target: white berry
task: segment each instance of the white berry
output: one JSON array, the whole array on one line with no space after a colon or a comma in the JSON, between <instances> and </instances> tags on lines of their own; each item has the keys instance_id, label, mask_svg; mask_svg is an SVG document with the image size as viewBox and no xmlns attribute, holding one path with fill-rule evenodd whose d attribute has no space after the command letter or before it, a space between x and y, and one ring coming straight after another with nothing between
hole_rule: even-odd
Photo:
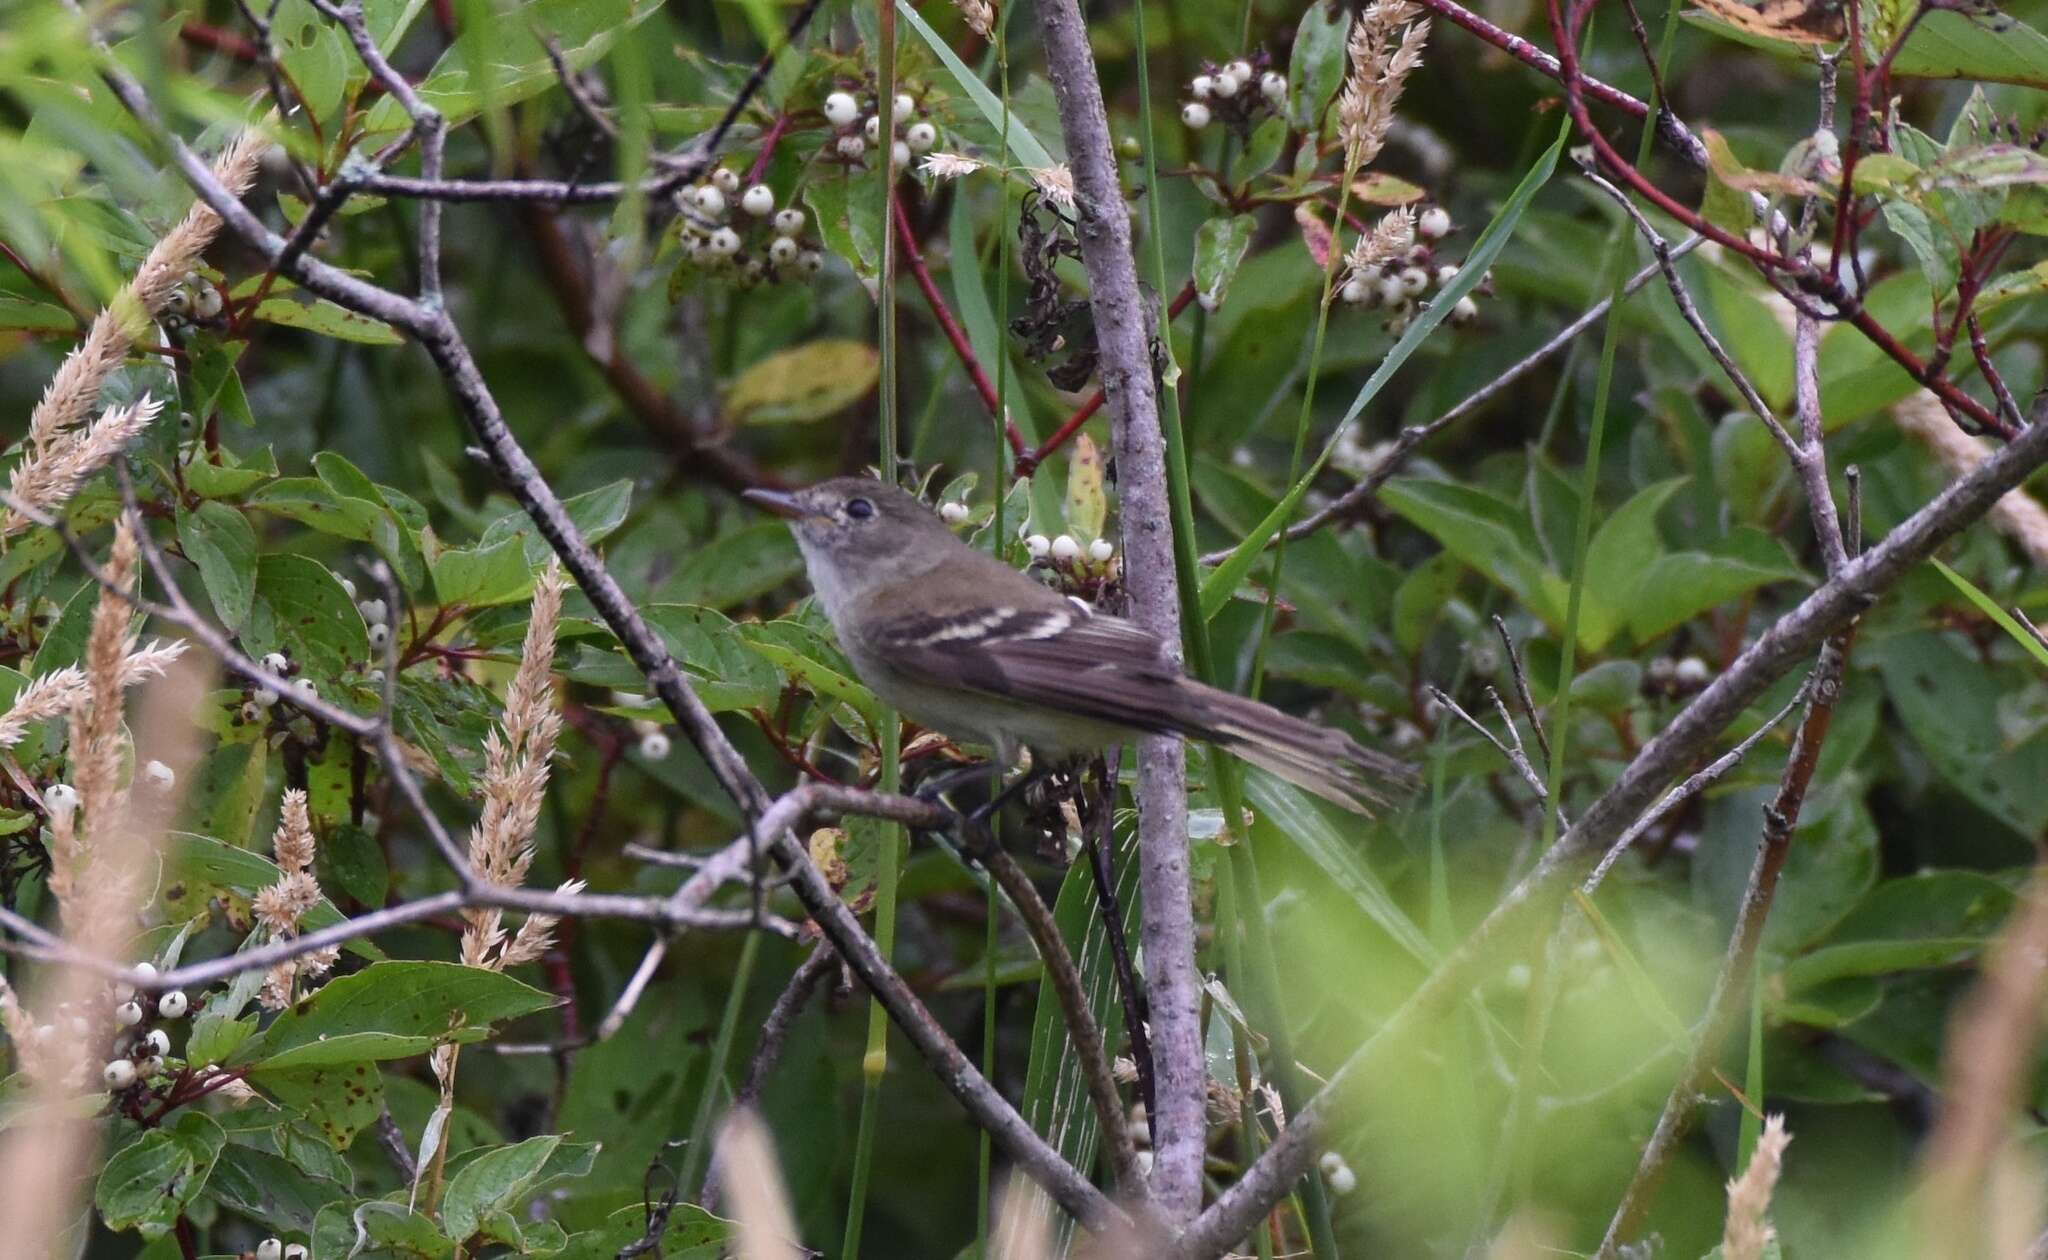
<instances>
[{"instance_id":1,"label":"white berry","mask_svg":"<svg viewBox=\"0 0 2048 1260\"><path fill-rule=\"evenodd\" d=\"M742 210L755 217L765 217L775 210L775 200L773 192L766 184L757 184L747 189L741 199Z\"/></svg>"},{"instance_id":2,"label":"white berry","mask_svg":"<svg viewBox=\"0 0 2048 1260\"><path fill-rule=\"evenodd\" d=\"M1197 130L1205 128L1211 122L1211 113L1208 107L1197 100L1184 105L1181 113L1182 121L1187 127Z\"/></svg>"},{"instance_id":3,"label":"white berry","mask_svg":"<svg viewBox=\"0 0 2048 1260\"><path fill-rule=\"evenodd\" d=\"M103 1069L103 1080L110 1089L116 1091L125 1090L134 1084L136 1079L135 1065L127 1059L115 1059L107 1062Z\"/></svg>"},{"instance_id":4,"label":"white berry","mask_svg":"<svg viewBox=\"0 0 2048 1260\"><path fill-rule=\"evenodd\" d=\"M219 291L210 285L206 285L198 290L193 301L194 314L201 319L212 319L220 315L223 308L223 300Z\"/></svg>"},{"instance_id":5,"label":"white berry","mask_svg":"<svg viewBox=\"0 0 2048 1260\"><path fill-rule=\"evenodd\" d=\"M1213 92L1216 96L1227 99L1235 97L1242 85L1239 79L1234 74L1227 72L1217 74L1214 78Z\"/></svg>"},{"instance_id":6,"label":"white berry","mask_svg":"<svg viewBox=\"0 0 2048 1260\"><path fill-rule=\"evenodd\" d=\"M239 715L244 722L254 722L260 720L263 710L253 701L244 703L240 708Z\"/></svg>"},{"instance_id":7,"label":"white berry","mask_svg":"<svg viewBox=\"0 0 2048 1260\"><path fill-rule=\"evenodd\" d=\"M1337 1168L1344 1167L1346 1162L1340 1153L1334 1150L1324 1152L1319 1158L1318 1163L1320 1170L1327 1176L1333 1174Z\"/></svg>"},{"instance_id":8,"label":"white berry","mask_svg":"<svg viewBox=\"0 0 2048 1260\"><path fill-rule=\"evenodd\" d=\"M1417 217L1415 228L1418 235L1429 240L1437 240L1448 234L1452 226L1451 218L1447 211L1440 206L1430 206L1421 212Z\"/></svg>"},{"instance_id":9,"label":"white berry","mask_svg":"<svg viewBox=\"0 0 2048 1260\"><path fill-rule=\"evenodd\" d=\"M261 662L265 669L275 674L284 674L290 667L289 659L282 652L272 652L265 655Z\"/></svg>"},{"instance_id":10,"label":"white berry","mask_svg":"<svg viewBox=\"0 0 2048 1260\"><path fill-rule=\"evenodd\" d=\"M1362 279L1352 278L1344 282L1339 291L1340 299L1347 303L1354 304L1364 303L1370 298L1372 290Z\"/></svg>"},{"instance_id":11,"label":"white berry","mask_svg":"<svg viewBox=\"0 0 2048 1260\"><path fill-rule=\"evenodd\" d=\"M1329 1189L1333 1195L1340 1196L1348 1195L1356 1190L1357 1180L1355 1172L1347 1165L1340 1165L1328 1178Z\"/></svg>"},{"instance_id":12,"label":"white berry","mask_svg":"<svg viewBox=\"0 0 2048 1260\"><path fill-rule=\"evenodd\" d=\"M729 227L721 227L712 233L708 242L709 248L713 254L722 257L730 257L737 254L741 247L740 237L736 231Z\"/></svg>"},{"instance_id":13,"label":"white berry","mask_svg":"<svg viewBox=\"0 0 2048 1260\"><path fill-rule=\"evenodd\" d=\"M170 1040L168 1035L163 1029L152 1029L143 1040L152 1055L160 1056L168 1053L170 1048Z\"/></svg>"},{"instance_id":14,"label":"white berry","mask_svg":"<svg viewBox=\"0 0 2048 1260\"><path fill-rule=\"evenodd\" d=\"M1206 74L1201 74L1194 77L1190 84L1190 91L1197 100L1207 100L1212 93L1215 82L1214 76Z\"/></svg>"},{"instance_id":15,"label":"white berry","mask_svg":"<svg viewBox=\"0 0 2048 1260\"><path fill-rule=\"evenodd\" d=\"M282 1260L283 1246L282 1241L272 1236L261 1241L255 1250L256 1260Z\"/></svg>"},{"instance_id":16,"label":"white berry","mask_svg":"<svg viewBox=\"0 0 2048 1260\"><path fill-rule=\"evenodd\" d=\"M276 704L279 698L279 693L275 690L264 686L254 691L251 698L254 705L261 708L267 708Z\"/></svg>"},{"instance_id":17,"label":"white berry","mask_svg":"<svg viewBox=\"0 0 2048 1260\"><path fill-rule=\"evenodd\" d=\"M69 815L78 808L80 801L79 793L70 784L56 783L44 791L44 799L47 810L52 815Z\"/></svg>"},{"instance_id":18,"label":"white berry","mask_svg":"<svg viewBox=\"0 0 2048 1260\"><path fill-rule=\"evenodd\" d=\"M921 154L926 153L933 149L937 141L937 130L930 122L918 122L909 127L906 133L906 140L913 152Z\"/></svg>"},{"instance_id":19,"label":"white berry","mask_svg":"<svg viewBox=\"0 0 2048 1260\"><path fill-rule=\"evenodd\" d=\"M1419 266L1410 266L1402 269L1398 276L1405 294L1411 296L1419 294L1428 287L1430 280L1429 272Z\"/></svg>"},{"instance_id":20,"label":"white berry","mask_svg":"<svg viewBox=\"0 0 2048 1260\"><path fill-rule=\"evenodd\" d=\"M879 115L871 115L866 118L863 129L864 136L868 143L878 143L880 138L880 120Z\"/></svg>"},{"instance_id":21,"label":"white berry","mask_svg":"<svg viewBox=\"0 0 2048 1260\"><path fill-rule=\"evenodd\" d=\"M130 1000L117 1007L115 1013L115 1023L121 1027L132 1027L139 1023L144 1015L138 1002Z\"/></svg>"},{"instance_id":22,"label":"white berry","mask_svg":"<svg viewBox=\"0 0 2048 1260\"><path fill-rule=\"evenodd\" d=\"M183 990L167 990L159 997L157 1005L158 1015L162 1018L175 1020L184 1016L189 1011L189 999Z\"/></svg>"},{"instance_id":23,"label":"white berry","mask_svg":"<svg viewBox=\"0 0 2048 1260\"><path fill-rule=\"evenodd\" d=\"M1436 283L1440 286L1447 285L1457 276L1459 269L1457 265L1451 264L1445 264L1438 267L1436 274Z\"/></svg>"},{"instance_id":24,"label":"white berry","mask_svg":"<svg viewBox=\"0 0 2048 1260\"><path fill-rule=\"evenodd\" d=\"M1407 289L1398 275L1382 277L1379 283L1379 296L1382 303L1391 306L1398 305L1405 300Z\"/></svg>"},{"instance_id":25,"label":"white berry","mask_svg":"<svg viewBox=\"0 0 2048 1260\"><path fill-rule=\"evenodd\" d=\"M1089 559L1093 562L1099 564L1105 563L1111 559L1114 553L1114 544L1107 539L1099 538L1090 543L1088 550Z\"/></svg>"},{"instance_id":26,"label":"white berry","mask_svg":"<svg viewBox=\"0 0 2048 1260\"><path fill-rule=\"evenodd\" d=\"M1277 72L1267 71L1260 79L1261 92L1268 100L1277 103L1285 98L1289 84L1285 77Z\"/></svg>"},{"instance_id":27,"label":"white berry","mask_svg":"<svg viewBox=\"0 0 2048 1260\"><path fill-rule=\"evenodd\" d=\"M308 1252L304 1245L295 1243L286 1245L283 1260L307 1260Z\"/></svg>"},{"instance_id":28,"label":"white berry","mask_svg":"<svg viewBox=\"0 0 2048 1260\"><path fill-rule=\"evenodd\" d=\"M844 92L833 92L826 97L823 106L823 111L828 121L835 126L844 126L854 121L859 116L859 105L851 94Z\"/></svg>"},{"instance_id":29,"label":"white berry","mask_svg":"<svg viewBox=\"0 0 2048 1260\"><path fill-rule=\"evenodd\" d=\"M949 501L942 504L939 508L938 513L942 520L950 525L956 525L965 521L969 515L969 509L965 503L957 501Z\"/></svg>"},{"instance_id":30,"label":"white berry","mask_svg":"<svg viewBox=\"0 0 2048 1260\"><path fill-rule=\"evenodd\" d=\"M799 234L805 225L806 217L802 210L791 207L776 211L773 220L773 230L778 234L785 237L793 237Z\"/></svg>"},{"instance_id":31,"label":"white berry","mask_svg":"<svg viewBox=\"0 0 2048 1260\"><path fill-rule=\"evenodd\" d=\"M824 266L824 257L821 251L815 250L807 250L800 257L800 265L806 273L816 274L822 271Z\"/></svg>"},{"instance_id":32,"label":"white berry","mask_svg":"<svg viewBox=\"0 0 2048 1260\"><path fill-rule=\"evenodd\" d=\"M905 141L899 140L893 143L891 150L891 161L892 167L903 167L908 165L912 156L911 148Z\"/></svg>"},{"instance_id":33,"label":"white berry","mask_svg":"<svg viewBox=\"0 0 2048 1260\"><path fill-rule=\"evenodd\" d=\"M1232 61L1225 67L1225 71L1231 75L1242 84L1249 81L1253 73L1251 65L1246 61L1241 59Z\"/></svg>"},{"instance_id":34,"label":"white berry","mask_svg":"<svg viewBox=\"0 0 2048 1260\"><path fill-rule=\"evenodd\" d=\"M840 138L836 146L841 156L850 159L857 159L863 156L866 150L866 142L858 135L848 135Z\"/></svg>"},{"instance_id":35,"label":"white berry","mask_svg":"<svg viewBox=\"0 0 2048 1260\"><path fill-rule=\"evenodd\" d=\"M800 251L796 241L786 236L780 236L771 242L768 252L769 257L776 265L786 265L795 259Z\"/></svg>"},{"instance_id":36,"label":"white berry","mask_svg":"<svg viewBox=\"0 0 2048 1260\"><path fill-rule=\"evenodd\" d=\"M390 638L390 629L386 624L379 623L368 626L368 642L371 647L380 649L388 643Z\"/></svg>"},{"instance_id":37,"label":"white berry","mask_svg":"<svg viewBox=\"0 0 2048 1260\"><path fill-rule=\"evenodd\" d=\"M381 599L368 599L358 602L359 611L366 623L375 624L383 623L388 620L389 612L386 602Z\"/></svg>"},{"instance_id":38,"label":"white berry","mask_svg":"<svg viewBox=\"0 0 2048 1260\"><path fill-rule=\"evenodd\" d=\"M1674 673L1675 681L1682 685L1695 687L1704 685L1711 678L1711 672L1706 662L1698 656L1687 656L1677 663Z\"/></svg>"},{"instance_id":39,"label":"white berry","mask_svg":"<svg viewBox=\"0 0 2048 1260\"><path fill-rule=\"evenodd\" d=\"M1470 323L1478 317L1479 309L1477 302L1469 295L1460 298L1451 311L1449 318L1454 325L1462 326Z\"/></svg>"},{"instance_id":40,"label":"white berry","mask_svg":"<svg viewBox=\"0 0 2048 1260\"><path fill-rule=\"evenodd\" d=\"M1024 541L1026 551L1034 559L1045 558L1052 544L1043 534L1031 534Z\"/></svg>"},{"instance_id":41,"label":"white berry","mask_svg":"<svg viewBox=\"0 0 2048 1260\"><path fill-rule=\"evenodd\" d=\"M714 185L722 192L729 194L737 192L740 184L740 177L737 171L725 167L718 167L712 171L711 178Z\"/></svg>"},{"instance_id":42,"label":"white berry","mask_svg":"<svg viewBox=\"0 0 2048 1260\"><path fill-rule=\"evenodd\" d=\"M705 185L698 188L695 193L695 199L700 210L706 215L714 218L722 216L726 209L726 198L724 193L714 185Z\"/></svg>"},{"instance_id":43,"label":"white berry","mask_svg":"<svg viewBox=\"0 0 2048 1260\"><path fill-rule=\"evenodd\" d=\"M1071 562L1081 554L1080 543L1069 534L1061 534L1051 541L1050 552L1053 559L1060 562Z\"/></svg>"},{"instance_id":44,"label":"white berry","mask_svg":"<svg viewBox=\"0 0 2048 1260\"><path fill-rule=\"evenodd\" d=\"M915 109L915 102L909 94L899 93L893 97L893 111L894 119L899 123Z\"/></svg>"},{"instance_id":45,"label":"white berry","mask_svg":"<svg viewBox=\"0 0 2048 1260\"><path fill-rule=\"evenodd\" d=\"M643 735L639 743L639 753L645 759L651 761L661 761L669 756L672 746L670 738L667 734L659 730L654 730Z\"/></svg>"}]
</instances>

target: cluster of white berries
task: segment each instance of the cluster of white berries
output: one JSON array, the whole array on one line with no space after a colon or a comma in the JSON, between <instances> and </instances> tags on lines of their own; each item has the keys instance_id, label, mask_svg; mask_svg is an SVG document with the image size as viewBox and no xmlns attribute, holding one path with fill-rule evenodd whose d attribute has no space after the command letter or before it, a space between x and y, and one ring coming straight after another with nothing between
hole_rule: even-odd
<instances>
[{"instance_id":1,"label":"cluster of white berries","mask_svg":"<svg viewBox=\"0 0 2048 1260\"><path fill-rule=\"evenodd\" d=\"M279 691L269 687L257 687L250 691L248 700L240 707L239 716L243 722L255 722L264 719L268 713L282 698ZM296 668L285 653L274 651L262 657L262 665L272 673L287 678ZM309 678L289 680L293 698L313 698L317 696L317 687Z\"/></svg>"},{"instance_id":2,"label":"cluster of white berries","mask_svg":"<svg viewBox=\"0 0 2048 1260\"><path fill-rule=\"evenodd\" d=\"M369 644L373 651L380 651L389 643L391 634L390 611L385 600L378 598L357 600L357 607L366 625ZM353 595L353 587L350 583L349 592Z\"/></svg>"},{"instance_id":3,"label":"cluster of white berries","mask_svg":"<svg viewBox=\"0 0 2048 1260\"><path fill-rule=\"evenodd\" d=\"M1356 1175L1337 1151L1327 1151L1320 1157L1319 1167L1332 1194L1339 1196L1348 1195L1356 1189L1357 1183Z\"/></svg>"},{"instance_id":4,"label":"cluster of white berries","mask_svg":"<svg viewBox=\"0 0 2048 1260\"><path fill-rule=\"evenodd\" d=\"M680 242L689 260L706 266L730 266L748 284L783 279L795 273L813 275L823 270L824 254L800 239L808 221L805 212L793 205L779 206L774 191L764 182L741 189L742 177L730 168L718 167L705 181L682 193L687 209L695 211L678 219Z\"/></svg>"},{"instance_id":5,"label":"cluster of white berries","mask_svg":"<svg viewBox=\"0 0 2048 1260\"><path fill-rule=\"evenodd\" d=\"M1242 127L1262 111L1278 112L1284 109L1289 83L1284 75L1273 69L1257 70L1250 60L1238 59L1219 67L1206 67L1189 82L1190 99L1183 104L1181 115L1183 123L1191 129L1200 130L1219 118L1229 125Z\"/></svg>"},{"instance_id":6,"label":"cluster of white berries","mask_svg":"<svg viewBox=\"0 0 2048 1260\"><path fill-rule=\"evenodd\" d=\"M633 723L638 740L638 753L645 761L665 761L672 749L672 741L660 723L647 719L638 719Z\"/></svg>"},{"instance_id":7,"label":"cluster of white berries","mask_svg":"<svg viewBox=\"0 0 2048 1260\"><path fill-rule=\"evenodd\" d=\"M834 129L834 137L827 143L826 152L849 164L864 163L868 149L881 147L880 101L874 99L865 110L861 100L850 91L840 90L828 94L821 107L825 119ZM921 116L918 102L910 93L898 92L893 96L889 158L892 169L905 169L914 156L929 153L936 147L940 135L935 125Z\"/></svg>"},{"instance_id":8,"label":"cluster of white berries","mask_svg":"<svg viewBox=\"0 0 2048 1260\"><path fill-rule=\"evenodd\" d=\"M1699 655L1689 655L1682 658L1663 656L1652 660L1646 668L1644 679L1644 690L1650 693L1675 697L1689 695L1703 689L1712 679L1712 669Z\"/></svg>"},{"instance_id":9,"label":"cluster of white berries","mask_svg":"<svg viewBox=\"0 0 2048 1260\"><path fill-rule=\"evenodd\" d=\"M180 331L191 323L210 324L223 314L224 302L221 292L213 283L195 272L186 272L164 298L160 318L169 331Z\"/></svg>"},{"instance_id":10,"label":"cluster of white berries","mask_svg":"<svg viewBox=\"0 0 2048 1260\"><path fill-rule=\"evenodd\" d=\"M189 999L182 990L170 989L152 999L124 983L113 988L111 996L116 1003L112 1020L118 1031L102 1071L102 1081L111 1092L118 1093L164 1074L171 1047L169 1034L162 1028L144 1028L145 1024L159 1020L173 1021L183 1018L190 1009ZM82 1036L90 1032L90 1023L81 1016L72 1018L73 1032ZM154 977L158 972L151 963L138 963L134 970L146 977Z\"/></svg>"},{"instance_id":11,"label":"cluster of white berries","mask_svg":"<svg viewBox=\"0 0 2048 1260\"><path fill-rule=\"evenodd\" d=\"M1049 540L1044 534L1032 533L1024 537L1023 542L1027 553L1034 562L1048 562L1062 568L1105 568L1116 553L1114 546L1107 538L1099 538L1085 544L1070 534L1063 533Z\"/></svg>"},{"instance_id":12,"label":"cluster of white berries","mask_svg":"<svg viewBox=\"0 0 2048 1260\"><path fill-rule=\"evenodd\" d=\"M253 1252L254 1260L307 1260L308 1250L305 1245L297 1243L287 1244L277 1237L268 1237L261 1241Z\"/></svg>"},{"instance_id":13,"label":"cluster of white berries","mask_svg":"<svg viewBox=\"0 0 2048 1260\"><path fill-rule=\"evenodd\" d=\"M1436 249L1455 227L1447 210L1433 204L1417 212L1414 223L1415 242L1404 254L1363 272L1354 267L1342 283L1337 296L1347 304L1368 308L1385 308L1391 313L1386 328L1396 335L1404 332L1419 300L1430 291L1446 286L1461 272L1458 264L1436 262ZM1455 326L1470 324L1479 314L1479 305L1470 292L1455 303L1447 319ZM1473 292L1491 292L1491 273L1487 274Z\"/></svg>"}]
</instances>

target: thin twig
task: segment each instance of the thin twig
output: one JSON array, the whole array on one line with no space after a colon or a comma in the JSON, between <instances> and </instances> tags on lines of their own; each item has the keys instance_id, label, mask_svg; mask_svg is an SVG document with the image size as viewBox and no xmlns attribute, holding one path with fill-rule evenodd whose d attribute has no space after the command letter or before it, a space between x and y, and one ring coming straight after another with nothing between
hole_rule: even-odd
<instances>
[{"instance_id":1,"label":"thin twig","mask_svg":"<svg viewBox=\"0 0 2048 1260\"><path fill-rule=\"evenodd\" d=\"M1552 758L1550 746L1533 699L1521 653L1502 617L1496 613L1491 619L1501 641L1509 664L1517 697L1531 726L1546 765Z\"/></svg>"}]
</instances>

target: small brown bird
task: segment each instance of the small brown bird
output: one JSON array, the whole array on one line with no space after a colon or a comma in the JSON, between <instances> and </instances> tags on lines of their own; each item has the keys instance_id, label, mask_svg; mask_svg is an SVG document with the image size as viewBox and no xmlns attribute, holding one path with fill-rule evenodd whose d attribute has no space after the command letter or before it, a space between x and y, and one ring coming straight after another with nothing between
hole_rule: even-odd
<instances>
[{"instance_id":1,"label":"small brown bird","mask_svg":"<svg viewBox=\"0 0 2048 1260\"><path fill-rule=\"evenodd\" d=\"M1348 809L1367 813L1411 782L1409 767L1360 746L1351 736L1188 678L1167 657L1159 637L1127 620L1094 611L961 541L937 515L908 493L876 480L846 476L793 492L749 490L744 498L789 520L818 600L861 681L913 720L957 738L989 745L1006 766L1026 747L1044 765L1153 733L1171 733L1214 744Z\"/></svg>"}]
</instances>

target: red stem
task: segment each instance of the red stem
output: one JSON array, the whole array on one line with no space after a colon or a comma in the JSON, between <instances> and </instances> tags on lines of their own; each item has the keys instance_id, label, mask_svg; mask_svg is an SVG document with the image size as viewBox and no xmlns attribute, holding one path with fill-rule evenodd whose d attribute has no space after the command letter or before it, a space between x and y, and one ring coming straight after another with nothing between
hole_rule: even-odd
<instances>
[{"instance_id":1,"label":"red stem","mask_svg":"<svg viewBox=\"0 0 2048 1260\"><path fill-rule=\"evenodd\" d=\"M792 123L791 115L784 113L778 115L763 136L756 156L750 166L744 182L749 186L760 182L779 142Z\"/></svg>"},{"instance_id":2,"label":"red stem","mask_svg":"<svg viewBox=\"0 0 2048 1260\"><path fill-rule=\"evenodd\" d=\"M909 269L932 312L992 417L999 415L1001 410L997 391L980 364L965 333L944 302L919 249L901 197L892 201L894 226L901 248L902 260ZM1023 438L1015 423L1006 415L1001 415L1007 439L1015 456L1021 461L1025 454Z\"/></svg>"},{"instance_id":3,"label":"red stem","mask_svg":"<svg viewBox=\"0 0 2048 1260\"><path fill-rule=\"evenodd\" d=\"M201 22L188 21L180 27L179 36L185 43L222 53L240 62L253 63L261 60L261 49L252 41L236 32Z\"/></svg>"},{"instance_id":4,"label":"red stem","mask_svg":"<svg viewBox=\"0 0 2048 1260\"><path fill-rule=\"evenodd\" d=\"M1078 409L1035 449L1019 457L1015 471L1019 477L1030 477L1044 460L1072 437L1075 432L1102 407L1107 398L1105 392L1099 387ZM1195 283L1190 279L1176 295L1169 307L1168 314L1169 321L1182 313L1195 297Z\"/></svg>"}]
</instances>

